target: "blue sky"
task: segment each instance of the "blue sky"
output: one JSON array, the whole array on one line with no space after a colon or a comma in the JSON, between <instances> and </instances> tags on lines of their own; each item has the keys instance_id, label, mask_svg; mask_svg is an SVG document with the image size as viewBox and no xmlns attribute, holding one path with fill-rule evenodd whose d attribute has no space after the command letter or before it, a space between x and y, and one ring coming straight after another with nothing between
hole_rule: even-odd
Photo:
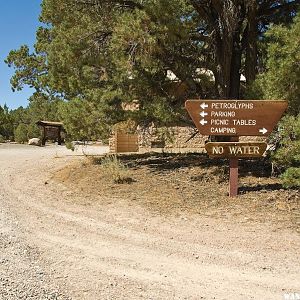
<instances>
[{"instance_id":1,"label":"blue sky","mask_svg":"<svg viewBox=\"0 0 300 300\"><path fill-rule=\"evenodd\" d=\"M35 41L35 34L36 30L40 24L38 20L41 8L40 7L42 0L10 0L8 1L0 0L0 105L7 104L12 109L22 106L27 106L28 102L28 98L32 95L33 91L27 88L19 92L12 92L10 84L10 78L14 71L5 64L4 60L7 56L10 50L14 49L18 49L21 45L26 44L32 48Z\"/></svg>"}]
</instances>

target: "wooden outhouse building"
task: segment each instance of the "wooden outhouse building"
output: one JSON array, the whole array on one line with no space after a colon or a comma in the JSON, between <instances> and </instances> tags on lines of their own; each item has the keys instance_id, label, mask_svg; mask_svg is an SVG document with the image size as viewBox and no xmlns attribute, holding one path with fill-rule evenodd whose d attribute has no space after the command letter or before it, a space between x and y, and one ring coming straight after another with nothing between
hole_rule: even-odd
<instances>
[{"instance_id":1,"label":"wooden outhouse building","mask_svg":"<svg viewBox=\"0 0 300 300\"><path fill-rule=\"evenodd\" d=\"M52 140L56 142L60 145L61 145L62 141L63 124L62 122L42 121L38 121L36 124L41 128L42 134L42 145L46 145L45 144L47 140Z\"/></svg>"}]
</instances>

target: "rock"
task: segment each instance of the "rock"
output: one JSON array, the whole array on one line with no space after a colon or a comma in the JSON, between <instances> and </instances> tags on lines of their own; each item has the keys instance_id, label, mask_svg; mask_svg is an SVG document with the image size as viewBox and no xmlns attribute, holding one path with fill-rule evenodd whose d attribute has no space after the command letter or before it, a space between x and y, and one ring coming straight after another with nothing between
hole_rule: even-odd
<instances>
[{"instance_id":1,"label":"rock","mask_svg":"<svg viewBox=\"0 0 300 300\"><path fill-rule=\"evenodd\" d=\"M38 138L33 138L28 141L28 145L41 146L41 140Z\"/></svg>"}]
</instances>

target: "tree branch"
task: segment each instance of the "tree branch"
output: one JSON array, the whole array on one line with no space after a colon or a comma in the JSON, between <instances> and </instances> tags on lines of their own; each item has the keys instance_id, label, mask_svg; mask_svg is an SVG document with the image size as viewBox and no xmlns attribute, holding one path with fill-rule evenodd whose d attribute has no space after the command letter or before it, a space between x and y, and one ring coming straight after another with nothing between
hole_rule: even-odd
<instances>
[{"instance_id":1,"label":"tree branch","mask_svg":"<svg viewBox=\"0 0 300 300\"><path fill-rule=\"evenodd\" d=\"M259 19L263 19L263 18L271 16L275 14L282 13L284 12L287 13L294 11L296 11L300 6L300 4L298 0L293 1L287 2L284 4L274 6L262 7L260 8L258 12Z\"/></svg>"},{"instance_id":2,"label":"tree branch","mask_svg":"<svg viewBox=\"0 0 300 300\"><path fill-rule=\"evenodd\" d=\"M91 6L99 6L104 4L108 4L118 6L122 8L132 9L132 10L136 8L139 9L143 9L144 7L140 4L132 0L89 0L91 1L85 0L75 0L75 3L78 4L86 5Z\"/></svg>"}]
</instances>

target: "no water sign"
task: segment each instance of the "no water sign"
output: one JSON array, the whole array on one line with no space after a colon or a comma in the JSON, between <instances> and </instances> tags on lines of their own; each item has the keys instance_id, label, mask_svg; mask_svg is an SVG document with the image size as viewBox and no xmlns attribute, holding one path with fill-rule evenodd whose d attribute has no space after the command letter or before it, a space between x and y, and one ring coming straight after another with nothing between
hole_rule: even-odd
<instances>
[{"instance_id":1,"label":"no water sign","mask_svg":"<svg viewBox=\"0 0 300 300\"><path fill-rule=\"evenodd\" d=\"M267 144L263 142L227 142L229 143L222 142L218 142L214 143L210 142L205 145L205 148L209 156L213 158L225 158L223 157L230 158L255 158L263 156L267 148Z\"/></svg>"}]
</instances>

